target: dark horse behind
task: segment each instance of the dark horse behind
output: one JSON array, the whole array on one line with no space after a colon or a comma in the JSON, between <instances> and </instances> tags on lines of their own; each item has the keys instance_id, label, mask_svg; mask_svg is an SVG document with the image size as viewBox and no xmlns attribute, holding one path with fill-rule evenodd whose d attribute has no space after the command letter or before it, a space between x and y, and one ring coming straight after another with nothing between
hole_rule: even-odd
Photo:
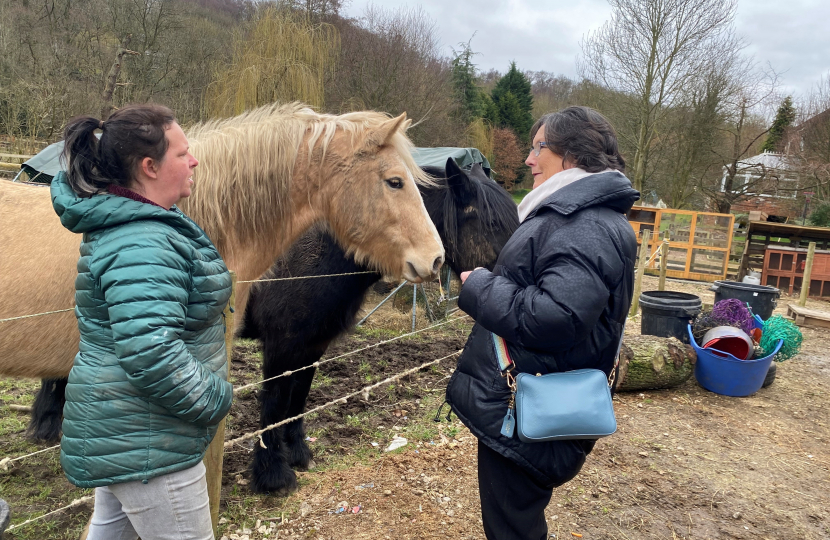
<instances>
[{"instance_id":1,"label":"dark horse behind","mask_svg":"<svg viewBox=\"0 0 830 540\"><path fill-rule=\"evenodd\" d=\"M369 288L382 277L373 273L322 279L260 283L252 287L239 337L259 338L263 345L263 378L267 379L286 371L308 366L319 360L333 340L354 326L357 314ZM456 274L480 266L492 268L502 247L518 226L517 209L509 194L488 177L477 164L469 172L461 170L451 158L445 169L425 168L436 180L436 187L420 186L425 206L443 241L447 263ZM296 488L296 477L292 467L306 468L312 455L305 442L303 424L300 420L263 434L266 450L258 444L252 467L253 489L260 492L288 492ZM355 263L322 228L314 228L303 236L284 256L277 260L266 276L271 278L360 272L368 269ZM315 369L311 368L293 375L264 383L259 396L261 403L261 426L266 426L303 412ZM59 437L66 379L44 380L35 401L29 432L33 439L44 441L56 441Z\"/></svg>"},{"instance_id":2,"label":"dark horse behind","mask_svg":"<svg viewBox=\"0 0 830 540\"><path fill-rule=\"evenodd\" d=\"M286 371L309 366L320 359L331 342L353 326L368 289L382 277L378 274L364 274L324 279L257 283L251 292L240 337L260 338L263 346L263 378L268 379ZM470 172L464 172L449 158L446 170L425 168L439 183L436 187L420 187L425 206L443 241L447 263L456 274L480 266L492 268L502 247L518 226L517 209L509 194L487 177L480 166L474 165ZM287 493L297 488L296 477L292 468L306 469L312 456L305 440L303 423L301 419L263 434L265 448L257 444L252 465L252 488L259 492ZM347 257L331 236L319 229L307 234L274 264L268 276L272 278L357 272L366 269ZM264 427L303 412L315 370L311 368L295 374L264 383L260 392L261 412L260 425Z\"/></svg>"}]
</instances>

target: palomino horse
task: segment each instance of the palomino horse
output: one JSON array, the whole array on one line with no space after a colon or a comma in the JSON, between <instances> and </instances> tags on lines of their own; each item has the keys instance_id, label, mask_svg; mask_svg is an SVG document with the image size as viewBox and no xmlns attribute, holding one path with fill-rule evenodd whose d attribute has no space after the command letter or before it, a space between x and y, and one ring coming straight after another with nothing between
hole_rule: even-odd
<instances>
[{"instance_id":1,"label":"palomino horse","mask_svg":"<svg viewBox=\"0 0 830 540\"><path fill-rule=\"evenodd\" d=\"M181 208L205 230L239 280L255 280L311 225L324 221L344 248L362 262L382 273L417 281L433 278L443 262L443 250L438 234L423 205L416 183L431 183L427 176L415 165L405 131L409 124L404 115L394 119L377 112L357 112L338 116L319 114L299 104L265 106L236 117L197 125L187 132L192 152L202 164L195 169L193 196L182 201ZM52 208L47 188L0 182L0 319L67 308L74 305L74 283L80 238L62 227ZM75 315L69 312L0 323L0 375L42 378L67 377L78 348L79 338ZM237 288L236 305L241 314L248 296L248 285Z\"/></svg>"},{"instance_id":2,"label":"palomino horse","mask_svg":"<svg viewBox=\"0 0 830 540\"><path fill-rule=\"evenodd\" d=\"M286 371L311 366L324 354L330 343L355 323L357 313L370 286L380 278L379 273L338 277L316 282L261 282L253 286L240 336L261 339L263 346L263 378L268 379ZM442 169L426 169L438 178L438 186L422 186L421 192L425 205L443 240L448 264L457 273L480 266L492 269L502 248L519 224L516 206L509 194L486 175L478 164L468 173L461 170L451 158L446 165L446 179ZM309 464L312 455L305 441L302 419L263 434L263 445L255 445L255 455L251 466L252 488L258 492L286 493L296 489L296 476L292 468L305 469ZM345 254L326 233L312 228L278 260L266 276L277 277L355 272L366 269ZM263 427L303 412L315 370L312 368L264 383L259 396L261 408L259 424Z\"/></svg>"}]
</instances>

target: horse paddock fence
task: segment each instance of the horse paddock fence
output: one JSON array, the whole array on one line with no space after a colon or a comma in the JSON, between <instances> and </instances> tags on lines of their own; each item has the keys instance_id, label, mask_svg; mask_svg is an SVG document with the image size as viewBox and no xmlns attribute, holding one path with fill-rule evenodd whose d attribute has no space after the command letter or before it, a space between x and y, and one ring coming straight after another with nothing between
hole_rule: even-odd
<instances>
[{"instance_id":1,"label":"horse paddock fence","mask_svg":"<svg viewBox=\"0 0 830 540\"><path fill-rule=\"evenodd\" d=\"M366 397L372 390L387 385L459 355L463 351L459 350L403 371L332 400L297 415L229 440L225 441L226 419L221 420L214 437L205 454L203 461L205 465L212 524L215 533L218 538L219 507L224 456L225 450L241 442L257 438L263 447L262 434L328 408L345 403L350 399L360 396ZM234 388L235 395L242 391L282 377L287 377L301 371L346 358L355 354L422 333L468 318L467 314L437 323L429 304L429 297L421 284L421 292L426 302L428 317L434 324L415 331L415 309L418 292L418 284L413 284L413 328L410 332L316 362L306 367L287 371L273 377ZM233 328L234 324L236 287L240 283L250 283L320 278L369 273L363 272L238 281L235 272L231 272L232 280L232 293L224 312L226 326ZM92 495L74 500L67 505L11 526L5 530L11 531L65 511L85 504L94 500ZM0 459L0 471L7 471L13 463L60 448L60 444L19 456ZM75 307L0 319L0 323L73 311ZM230 373L234 332L225 332L228 369ZM361 323L410 282L404 281L363 319ZM439 304L456 299L450 296L449 271L447 277L447 296L442 283ZM447 305L445 318L451 313ZM5 503L0 499L0 510ZM0 526L0 540L3 533Z\"/></svg>"}]
</instances>

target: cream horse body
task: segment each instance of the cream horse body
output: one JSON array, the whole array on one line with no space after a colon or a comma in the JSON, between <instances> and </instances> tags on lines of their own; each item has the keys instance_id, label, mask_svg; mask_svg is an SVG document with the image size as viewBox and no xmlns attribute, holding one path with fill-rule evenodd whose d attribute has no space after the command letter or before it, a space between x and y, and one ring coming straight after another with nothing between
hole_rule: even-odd
<instances>
[{"instance_id":1,"label":"cream horse body","mask_svg":"<svg viewBox=\"0 0 830 540\"><path fill-rule=\"evenodd\" d=\"M443 249L436 230L425 210L415 183L428 181L410 156L411 144L404 134L409 122L405 117L391 118L379 113L365 112L335 116L318 114L298 104L264 107L234 118L196 126L188 132L193 154L198 158L193 195L179 206L205 230L239 280L257 279L311 224L325 220L340 243L361 261L386 274L421 281L435 275L443 260ZM64 230L53 210L48 189L2 181L0 185L0 319L63 309L74 306L74 284L81 237ZM70 369L80 340L74 313L67 312L0 323L0 375L45 378L66 377ZM236 310L243 313L249 287L242 284L237 290Z\"/></svg>"}]
</instances>

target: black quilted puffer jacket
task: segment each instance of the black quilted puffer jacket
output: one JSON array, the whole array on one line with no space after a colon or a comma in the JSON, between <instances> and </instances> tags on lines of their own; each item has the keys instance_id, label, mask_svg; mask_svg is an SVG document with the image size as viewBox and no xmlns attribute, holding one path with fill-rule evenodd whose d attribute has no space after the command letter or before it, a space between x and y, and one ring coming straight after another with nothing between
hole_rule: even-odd
<instances>
[{"instance_id":1,"label":"black quilted puffer jacket","mask_svg":"<svg viewBox=\"0 0 830 540\"><path fill-rule=\"evenodd\" d=\"M556 191L526 218L502 250L494 270L479 269L470 274L462 289L458 305L476 321L447 389L447 401L462 421L483 443L526 469L543 485L558 486L573 478L581 468L595 442L587 440L523 443L515 434L508 439L500 433L510 393L499 369L490 332L505 338L517 371L542 374L586 368L602 369L607 375L612 369L624 323L632 298L637 245L635 236L625 214L639 197L628 179L620 172L604 172L588 176Z\"/></svg>"}]
</instances>

